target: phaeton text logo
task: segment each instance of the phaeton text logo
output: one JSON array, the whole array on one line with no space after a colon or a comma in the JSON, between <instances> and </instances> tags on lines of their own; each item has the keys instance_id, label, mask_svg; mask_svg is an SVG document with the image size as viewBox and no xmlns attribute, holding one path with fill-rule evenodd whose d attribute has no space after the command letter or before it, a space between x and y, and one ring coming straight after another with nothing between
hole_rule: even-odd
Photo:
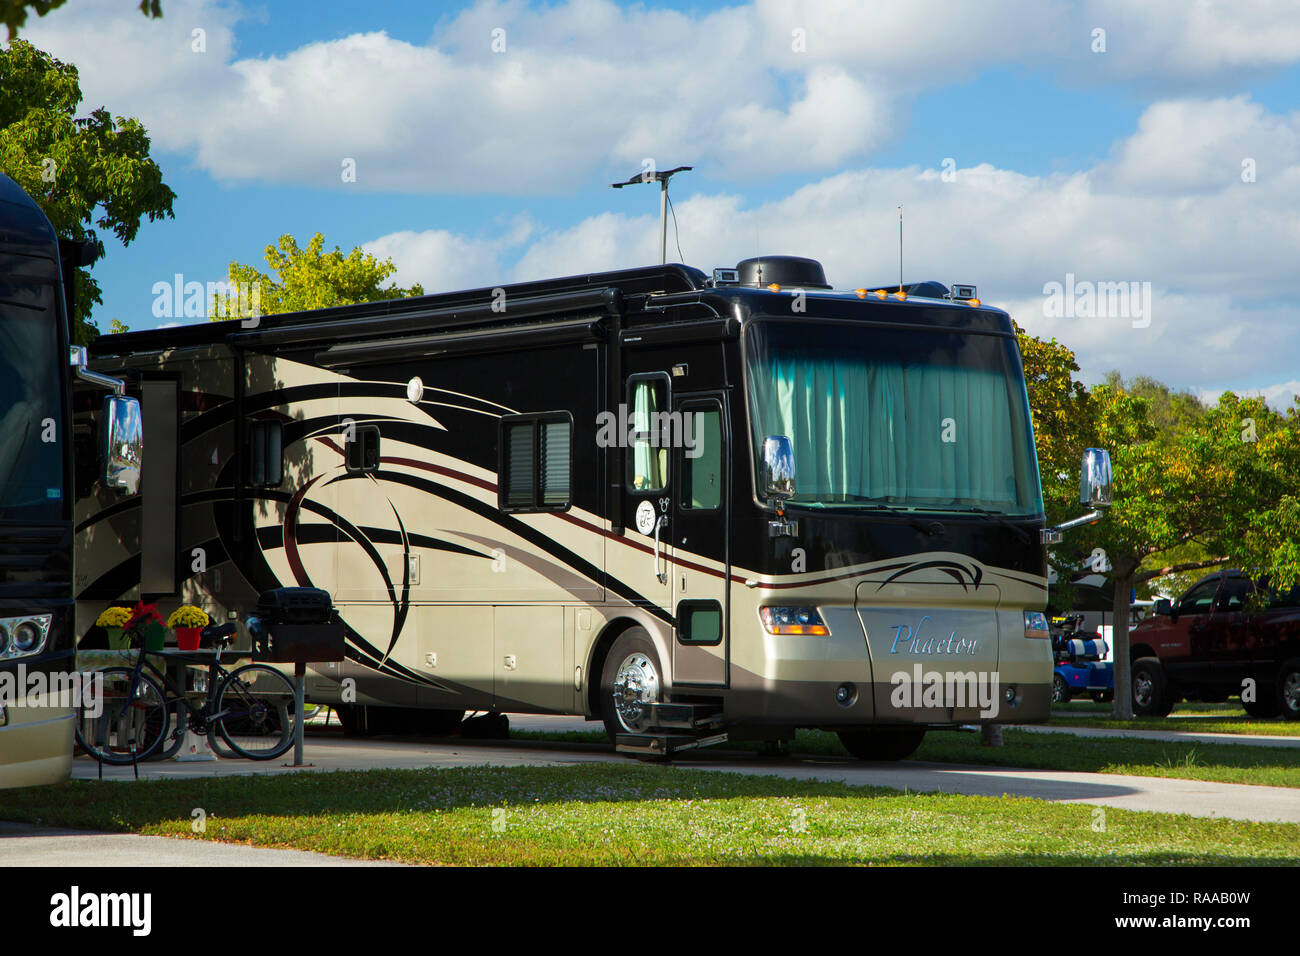
<instances>
[{"instance_id":1,"label":"phaeton text logo","mask_svg":"<svg viewBox=\"0 0 1300 956\"><path fill-rule=\"evenodd\" d=\"M902 653L920 656L929 656L947 654L964 654L975 655L978 651L978 640L973 638L958 637L954 629L947 637L928 635L922 638L922 632L927 622L931 621L930 615L924 615L914 628L906 623L891 626L895 633L890 652L892 654ZM900 650L900 644L905 645Z\"/></svg>"}]
</instances>

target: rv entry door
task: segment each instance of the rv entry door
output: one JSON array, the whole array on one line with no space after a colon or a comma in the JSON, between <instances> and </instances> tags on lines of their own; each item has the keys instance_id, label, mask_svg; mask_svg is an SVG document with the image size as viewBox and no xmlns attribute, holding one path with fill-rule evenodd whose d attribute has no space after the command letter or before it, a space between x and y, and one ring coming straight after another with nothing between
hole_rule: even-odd
<instances>
[{"instance_id":1,"label":"rv entry door","mask_svg":"<svg viewBox=\"0 0 1300 956\"><path fill-rule=\"evenodd\" d=\"M680 415L682 440L673 451L675 478L672 489L672 583L676 624L673 651L673 684L725 685L728 679L729 514L729 468L731 459L726 440L728 434L726 396L722 393L694 393L674 396L674 411Z\"/></svg>"}]
</instances>

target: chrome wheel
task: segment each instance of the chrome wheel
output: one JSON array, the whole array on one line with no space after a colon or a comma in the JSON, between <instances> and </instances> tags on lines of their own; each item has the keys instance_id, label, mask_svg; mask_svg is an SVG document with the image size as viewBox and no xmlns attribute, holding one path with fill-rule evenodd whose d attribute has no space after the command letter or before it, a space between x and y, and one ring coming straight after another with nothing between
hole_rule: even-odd
<instances>
[{"instance_id":1,"label":"chrome wheel","mask_svg":"<svg viewBox=\"0 0 1300 956\"><path fill-rule=\"evenodd\" d=\"M615 709L621 724L628 732L639 733L650 727L650 714L646 705L660 700L660 679L653 661L644 653L637 651L628 655L619 666L612 686Z\"/></svg>"},{"instance_id":2,"label":"chrome wheel","mask_svg":"<svg viewBox=\"0 0 1300 956\"><path fill-rule=\"evenodd\" d=\"M1280 693L1282 706L1290 715L1300 714L1300 670L1291 670L1284 678Z\"/></svg>"},{"instance_id":3,"label":"chrome wheel","mask_svg":"<svg viewBox=\"0 0 1300 956\"><path fill-rule=\"evenodd\" d=\"M1142 673L1135 676L1133 683L1133 694L1134 702L1141 706L1147 706L1152 702L1153 696L1153 682L1147 673Z\"/></svg>"}]
</instances>

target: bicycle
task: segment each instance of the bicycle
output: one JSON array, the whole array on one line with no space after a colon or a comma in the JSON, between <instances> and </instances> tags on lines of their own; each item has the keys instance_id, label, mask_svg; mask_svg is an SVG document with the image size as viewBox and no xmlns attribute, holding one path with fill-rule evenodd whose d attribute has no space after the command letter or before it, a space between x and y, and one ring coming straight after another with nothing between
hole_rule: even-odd
<instances>
[{"instance_id":1,"label":"bicycle","mask_svg":"<svg viewBox=\"0 0 1300 956\"><path fill-rule=\"evenodd\" d=\"M221 665L221 651L233 642L234 623L205 627L201 639L215 645L215 655L207 661L207 680L203 691L189 691L178 685L149 658L154 652L141 645L134 668L120 667L102 668L103 682L98 715L90 712L85 699L74 731L78 746L103 763L122 765L173 754L180 748L187 728L211 739L218 735L236 756L257 760L275 759L293 746L296 727L293 684L282 672L262 663L250 663L230 671ZM191 699L201 696L202 704L196 708Z\"/></svg>"}]
</instances>

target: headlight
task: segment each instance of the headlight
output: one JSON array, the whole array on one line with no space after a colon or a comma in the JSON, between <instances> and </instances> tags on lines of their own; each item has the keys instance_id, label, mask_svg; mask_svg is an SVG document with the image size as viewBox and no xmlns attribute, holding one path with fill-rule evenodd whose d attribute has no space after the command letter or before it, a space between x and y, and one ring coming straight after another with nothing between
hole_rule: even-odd
<instances>
[{"instance_id":1,"label":"headlight","mask_svg":"<svg viewBox=\"0 0 1300 956\"><path fill-rule=\"evenodd\" d=\"M829 631L816 609L808 607L765 607L760 608L760 617L766 631L774 635L804 635L825 636L829 635Z\"/></svg>"},{"instance_id":2,"label":"headlight","mask_svg":"<svg viewBox=\"0 0 1300 956\"><path fill-rule=\"evenodd\" d=\"M52 614L5 618L0 619L0 659L12 659L37 654L44 649L52 621Z\"/></svg>"},{"instance_id":3,"label":"headlight","mask_svg":"<svg viewBox=\"0 0 1300 956\"><path fill-rule=\"evenodd\" d=\"M1043 611L1028 611L1024 611L1024 636L1028 638L1049 639L1050 633L1047 619Z\"/></svg>"}]
</instances>

